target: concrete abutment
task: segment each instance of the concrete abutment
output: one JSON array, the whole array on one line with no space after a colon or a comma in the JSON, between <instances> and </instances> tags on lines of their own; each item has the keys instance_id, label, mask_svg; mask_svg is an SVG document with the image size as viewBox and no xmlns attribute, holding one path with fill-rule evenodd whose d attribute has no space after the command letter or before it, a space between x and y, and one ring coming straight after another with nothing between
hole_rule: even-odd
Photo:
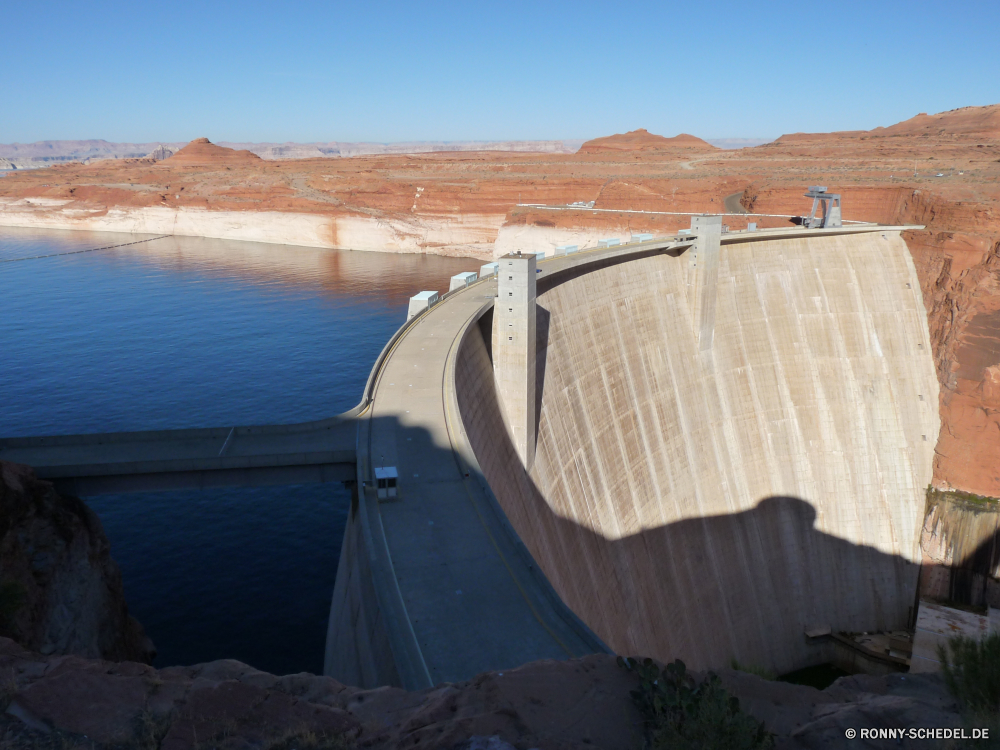
<instances>
[{"instance_id":1,"label":"concrete abutment","mask_svg":"<svg viewBox=\"0 0 1000 750\"><path fill-rule=\"evenodd\" d=\"M537 335L536 278L536 255L516 253L503 256L498 260L498 294L494 308L492 341L493 367L499 396L506 422L522 465L529 469L534 459L536 432L536 357Z\"/></svg>"}]
</instances>

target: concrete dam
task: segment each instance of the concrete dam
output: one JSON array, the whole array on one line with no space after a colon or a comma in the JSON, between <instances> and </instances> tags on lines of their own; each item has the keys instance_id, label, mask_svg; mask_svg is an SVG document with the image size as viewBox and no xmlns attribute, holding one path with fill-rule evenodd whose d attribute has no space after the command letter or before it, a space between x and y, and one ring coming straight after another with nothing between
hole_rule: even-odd
<instances>
[{"instance_id":1,"label":"concrete dam","mask_svg":"<svg viewBox=\"0 0 1000 750\"><path fill-rule=\"evenodd\" d=\"M474 328L463 343L457 387L465 426L485 476L515 528L566 603L617 653L684 659L697 668L726 665L731 658L785 672L810 662L803 631L818 624L849 632L906 627L916 585L919 534L938 426L938 390L919 287L905 243L896 232L787 239L721 246L713 346L699 352L685 260L660 254L573 277L538 294L538 312L548 320L539 337L537 450L530 473L519 466L507 446L500 406L488 387L491 369L486 343Z\"/></svg>"},{"instance_id":2,"label":"concrete dam","mask_svg":"<svg viewBox=\"0 0 1000 750\"><path fill-rule=\"evenodd\" d=\"M695 668L727 666L731 659L784 672L826 660L804 636L811 627L853 632L906 628L915 605L921 524L939 426L938 389L920 286L900 227L859 226L728 233L696 216L691 234L545 258L503 256L498 272L454 292L405 324L381 352L357 409L336 418L304 425L0 440L0 458L24 462L79 492L269 481L345 481L355 489L331 606L325 672L350 685L419 688L546 658L568 658L598 651L683 660ZM390 467L399 475L396 497L379 497L375 469Z\"/></svg>"},{"instance_id":3,"label":"concrete dam","mask_svg":"<svg viewBox=\"0 0 1000 750\"><path fill-rule=\"evenodd\" d=\"M785 672L825 660L804 632L815 627L851 632L906 628L915 603L920 529L939 425L938 389L919 283L899 226L723 234L716 258L698 251L698 242L650 243L546 259L537 265L534 349L519 360L532 371L516 403L505 402L501 349L520 321L507 299L504 257L497 275L453 294L416 320L378 378L373 409L362 417L358 461L399 467L401 498L390 502L363 501L345 545L338 582L328 646L328 673L376 683L431 684L541 658L560 658L598 649L684 661L696 668L725 666L733 659ZM480 601L464 599L470 566L478 568ZM451 527L435 540L413 541L444 518ZM486 574L484 557L498 557Z\"/></svg>"}]
</instances>

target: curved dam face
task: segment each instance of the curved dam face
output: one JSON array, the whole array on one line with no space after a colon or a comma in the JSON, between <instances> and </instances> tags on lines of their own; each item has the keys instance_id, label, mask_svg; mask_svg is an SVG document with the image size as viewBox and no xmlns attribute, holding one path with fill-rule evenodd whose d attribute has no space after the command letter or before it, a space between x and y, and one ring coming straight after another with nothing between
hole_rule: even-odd
<instances>
[{"instance_id":1,"label":"curved dam face","mask_svg":"<svg viewBox=\"0 0 1000 750\"><path fill-rule=\"evenodd\" d=\"M733 659L785 672L818 661L803 632L819 625L852 632L906 627L916 591L919 533L938 429L938 389L919 284L906 244L896 231L724 244L720 249L712 347L700 347L689 257L656 255L538 284L537 445L530 473L518 462L494 387L487 319L468 330L457 357L455 383L462 422L486 480L516 531L565 603L617 653L684 659L692 668L721 667Z\"/></svg>"}]
</instances>

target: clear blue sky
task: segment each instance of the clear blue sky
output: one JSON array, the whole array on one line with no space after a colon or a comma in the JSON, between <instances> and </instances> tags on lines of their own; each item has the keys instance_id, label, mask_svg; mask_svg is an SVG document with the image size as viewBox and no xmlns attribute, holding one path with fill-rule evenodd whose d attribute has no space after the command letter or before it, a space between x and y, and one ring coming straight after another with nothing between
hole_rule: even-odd
<instances>
[{"instance_id":1,"label":"clear blue sky","mask_svg":"<svg viewBox=\"0 0 1000 750\"><path fill-rule=\"evenodd\" d=\"M997 54L999 0L947 3L936 0L841 2L486 2L186 2L9 2L4 3L0 49L0 143L96 138L114 141L183 141L203 135L217 141L369 141L587 138L644 127L663 136L687 132L703 137L775 137L785 132L867 129L927 112L1000 102L1000 58Z\"/></svg>"}]
</instances>

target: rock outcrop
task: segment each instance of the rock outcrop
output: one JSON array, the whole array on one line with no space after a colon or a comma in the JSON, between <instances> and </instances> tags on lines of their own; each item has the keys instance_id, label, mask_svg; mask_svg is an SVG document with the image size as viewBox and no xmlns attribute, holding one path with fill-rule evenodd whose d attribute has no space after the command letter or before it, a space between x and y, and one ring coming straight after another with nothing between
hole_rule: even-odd
<instances>
[{"instance_id":1,"label":"rock outcrop","mask_svg":"<svg viewBox=\"0 0 1000 750\"><path fill-rule=\"evenodd\" d=\"M173 167L180 166L221 167L229 165L243 166L256 164L262 161L260 157L247 150L234 150L211 143L208 138L197 138L163 161Z\"/></svg>"},{"instance_id":2,"label":"rock outcrop","mask_svg":"<svg viewBox=\"0 0 1000 750\"><path fill-rule=\"evenodd\" d=\"M986 106L974 106L964 107L932 115L921 113L910 119L885 128L876 128L870 132L874 135L916 135L921 136L951 134L976 135L988 138L1000 138L1000 104Z\"/></svg>"},{"instance_id":3,"label":"rock outcrop","mask_svg":"<svg viewBox=\"0 0 1000 750\"><path fill-rule=\"evenodd\" d=\"M96 514L77 498L60 495L49 482L39 481L29 467L0 461L0 634L13 638L27 648L46 654L69 654L118 661L151 662L156 650L138 622L128 614L119 568L110 555L110 545Z\"/></svg>"},{"instance_id":4,"label":"rock outcrop","mask_svg":"<svg viewBox=\"0 0 1000 750\"><path fill-rule=\"evenodd\" d=\"M711 152L717 150L715 146L697 137L687 134L682 134L672 137L658 136L640 128L626 133L598 138L585 142L579 149L578 154L595 154L623 152L635 152L681 150Z\"/></svg>"},{"instance_id":5,"label":"rock outcrop","mask_svg":"<svg viewBox=\"0 0 1000 750\"><path fill-rule=\"evenodd\" d=\"M0 720L0 746L31 747L46 734L64 750L114 746L159 747L165 750L310 747L417 748L509 750L513 747L547 750L627 750L640 746L643 725L628 693L637 687L636 677L617 666L614 657L599 654L568 661L540 661L508 671L482 674L469 681L412 692L386 687L367 691L345 686L330 678L304 674L277 677L232 660L158 670L134 663L113 664L70 657L42 657L0 637L0 697L7 712ZM842 678L825 690L765 680L749 673L725 670L720 673L724 686L775 735L778 750L842 748L846 728L959 727L963 722L938 675L857 676ZM906 740L892 747L921 747L919 741ZM859 747L883 746L858 742Z\"/></svg>"},{"instance_id":6,"label":"rock outcrop","mask_svg":"<svg viewBox=\"0 0 1000 750\"><path fill-rule=\"evenodd\" d=\"M149 153L145 158L155 161L161 161L170 157L176 152L176 150L162 145L159 145Z\"/></svg>"}]
</instances>

